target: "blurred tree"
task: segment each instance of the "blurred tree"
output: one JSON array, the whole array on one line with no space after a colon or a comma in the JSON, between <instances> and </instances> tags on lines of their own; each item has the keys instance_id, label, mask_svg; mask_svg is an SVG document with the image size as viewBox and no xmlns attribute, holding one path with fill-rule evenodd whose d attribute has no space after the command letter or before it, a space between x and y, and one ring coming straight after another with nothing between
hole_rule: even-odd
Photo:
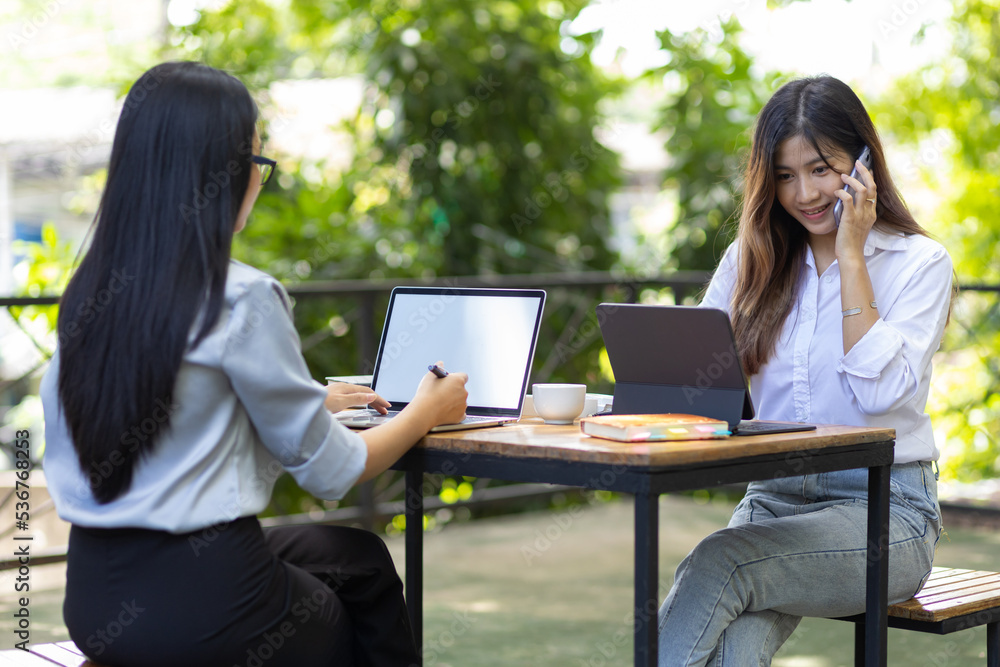
<instances>
[{"instance_id":1,"label":"blurred tree","mask_svg":"<svg viewBox=\"0 0 1000 667\"><path fill-rule=\"evenodd\" d=\"M285 280L491 274L609 268L614 259L605 242L611 232L607 198L619 181L617 156L600 144L598 102L621 87L601 74L589 60L596 35L568 36L565 28L585 2L539 4L526 0L489 3L467 0L318 3L313 0L295 0L281 12L264 0L251 0L203 14L195 24L179 29L172 41L179 54L225 68L259 88L282 77L331 76L362 68L366 82L363 105L348 128L354 147L353 163L342 173L325 164L303 165L281 159L282 176L262 194L249 227L238 239L234 254ZM340 340L335 349L312 340L326 372L359 372L359 367L335 367L345 348ZM315 330L342 331L351 316L327 309ZM579 378L593 365L576 353L561 372Z\"/></svg>"},{"instance_id":2,"label":"blurred tree","mask_svg":"<svg viewBox=\"0 0 1000 667\"><path fill-rule=\"evenodd\" d=\"M113 0L96 0L84 3L61 0L3 0L0 4L0 57L5 65L0 70L0 89L88 86L100 87L135 79L136 73L154 64L161 45L164 0L130 0L127 29L121 18L125 3L117 3Z\"/></svg>"},{"instance_id":3,"label":"blurred tree","mask_svg":"<svg viewBox=\"0 0 1000 667\"><path fill-rule=\"evenodd\" d=\"M891 130L897 140L915 146L918 158L907 166L942 200L931 226L948 246L961 284L997 284L1000 280L1000 259L995 252L1000 239L1000 219L996 216L1000 197L1000 63L995 56L1000 50L1000 0L955 0L953 14L947 25L953 39L949 56L897 80L875 108L879 126ZM967 479L1000 475L1000 445L997 438L1000 428L1000 305L997 295L966 294L959 301L946 337L945 350L951 350L948 367L935 378L936 393L944 404L934 423L949 434L943 446L945 476Z\"/></svg>"},{"instance_id":4,"label":"blurred tree","mask_svg":"<svg viewBox=\"0 0 1000 667\"><path fill-rule=\"evenodd\" d=\"M616 157L597 140L598 101L616 89L589 61L594 36L569 37L562 28L585 3L539 5L531 0L484 3L467 0L450 0L432 3L368 3L355 0L318 9L313 3L299 2L317 13L308 22L347 21L365 36L365 77L370 82L356 128L359 145L354 166L344 182L356 195L351 212L382 231L393 230L396 242L408 237L441 251L433 268L438 274L459 275L607 268L613 260L604 243L610 232L607 197L618 181ZM378 25L373 31L363 31L374 19Z\"/></svg>"},{"instance_id":5,"label":"blurred tree","mask_svg":"<svg viewBox=\"0 0 1000 667\"><path fill-rule=\"evenodd\" d=\"M615 258L605 243L611 232L607 198L619 182L618 157L601 143L599 102L622 87L595 68L589 57L598 35L568 35L567 26L586 3L582 0L538 4L532 0L442 0L432 3L404 0L326 2L291 0L279 9L266 0L248 0L203 13L195 23L174 31L170 56L196 59L230 71L256 90L267 117L267 87L277 80L362 74L365 83L361 108L345 129L352 143L353 159L346 170L325 162L309 163L279 155L279 176L263 190L247 229L236 238L234 255L288 283L309 279L370 279L548 272L611 268ZM315 376L369 372L372 359L361 359L356 323L362 311L355 300L301 299L295 309L305 355ZM598 383L600 337L578 338L576 332L599 299L550 292L546 325L537 349L535 369L547 378ZM277 511L301 511L309 503L282 479L274 497Z\"/></svg>"},{"instance_id":6,"label":"blurred tree","mask_svg":"<svg viewBox=\"0 0 1000 667\"><path fill-rule=\"evenodd\" d=\"M202 14L196 24L180 29L173 42L185 55L225 68L259 89L278 78L340 74L362 66L369 85L356 121L348 128L355 140L355 161L345 174L324 174L320 183L295 183L284 179L289 201L296 201L304 187L341 188L336 195L320 197L345 228L330 231L337 242L354 230L367 239L375 265L336 266L338 276L501 273L608 267L613 259L604 242L609 230L606 197L618 182L617 159L594 136L601 119L596 107L602 97L619 89L589 62L595 35L568 37L562 28L585 3L549 3L543 13L533 1L490 3L453 0L426 5L414 2L348 3L330 4L296 0L289 11L279 11L263 0L252 0ZM417 262L407 241L431 250ZM379 252L372 242L384 238L397 252ZM359 248L351 247L345 256L357 260ZM259 219L255 225L262 235L270 232Z\"/></svg>"},{"instance_id":7,"label":"blurred tree","mask_svg":"<svg viewBox=\"0 0 1000 667\"><path fill-rule=\"evenodd\" d=\"M755 116L777 87L780 74L760 72L738 42L742 27L734 17L719 23L717 31L696 30L679 35L666 31L658 33L662 49L670 55L669 63L645 73L645 77L662 83L664 100L656 129L670 133L665 146L669 159L663 187L677 192L677 215L664 237L646 240L647 252L656 252L668 269L712 270L735 234L740 194L739 170L748 151Z\"/></svg>"},{"instance_id":8,"label":"blurred tree","mask_svg":"<svg viewBox=\"0 0 1000 667\"><path fill-rule=\"evenodd\" d=\"M307 35L307 26L303 25L296 15L285 8L280 9L266 0L248 0L241 2L229 2L216 11L204 10L200 12L198 20L189 25L172 28L169 41L168 55L198 60L230 72L238 77L254 92L263 91L275 80L340 74L344 71L336 66L335 58L331 55L330 61L317 62L308 56L311 37Z\"/></svg>"}]
</instances>

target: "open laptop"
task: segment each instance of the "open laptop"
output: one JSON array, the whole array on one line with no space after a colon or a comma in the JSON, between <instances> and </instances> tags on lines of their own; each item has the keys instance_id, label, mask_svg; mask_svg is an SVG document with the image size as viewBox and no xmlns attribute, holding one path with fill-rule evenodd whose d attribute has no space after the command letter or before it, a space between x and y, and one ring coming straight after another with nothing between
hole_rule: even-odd
<instances>
[{"instance_id":1,"label":"open laptop","mask_svg":"<svg viewBox=\"0 0 1000 667\"><path fill-rule=\"evenodd\" d=\"M616 381L612 414L687 413L725 420L734 436L814 430L816 425L798 423L753 420L755 412L749 390L749 385L736 352L735 341L728 316L724 311L711 308L603 303L597 306L597 316Z\"/></svg>"},{"instance_id":2,"label":"open laptop","mask_svg":"<svg viewBox=\"0 0 1000 667\"><path fill-rule=\"evenodd\" d=\"M466 418L463 422L435 427L433 431L465 429L499 425L519 418L529 378L546 296L544 290L518 289L398 287L392 291L372 378L371 389L390 402L389 415L381 415L371 409L340 413L337 418L347 427L366 428L378 425L393 417L409 403L429 366L441 359L446 369L468 373Z\"/></svg>"}]
</instances>

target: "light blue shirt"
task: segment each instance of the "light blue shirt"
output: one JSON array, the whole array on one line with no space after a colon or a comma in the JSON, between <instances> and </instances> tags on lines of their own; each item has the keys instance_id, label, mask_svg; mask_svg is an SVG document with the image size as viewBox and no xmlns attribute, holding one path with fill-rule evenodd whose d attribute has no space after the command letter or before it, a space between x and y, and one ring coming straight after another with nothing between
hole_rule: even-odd
<instances>
[{"instance_id":1,"label":"light blue shirt","mask_svg":"<svg viewBox=\"0 0 1000 667\"><path fill-rule=\"evenodd\" d=\"M287 469L304 489L323 499L338 499L356 482L364 468L368 450L360 436L337 423L324 406L326 389L311 378L301 352L287 293L273 277L234 260L229 267L223 308L218 323L196 348L185 353L176 382L173 405L159 405L150 415L121 434L122 450L138 447L139 441L155 434L158 440L150 456L138 462L130 490L106 505L97 504L90 491L90 482L99 482L115 462L111 459L82 472L60 406L57 392L59 360L58 350L40 386L46 425L45 475L60 518L87 527L138 527L181 533L261 512L267 506L276 479ZM164 430L164 420L169 410L170 427Z\"/></svg>"},{"instance_id":2,"label":"light blue shirt","mask_svg":"<svg viewBox=\"0 0 1000 667\"><path fill-rule=\"evenodd\" d=\"M771 359L750 379L751 391L759 419L894 428L896 432L895 463L939 459L930 420L925 411L932 370L932 357L939 347L948 315L952 291L952 263L946 250L938 242L920 235L904 236L872 229L863 250L880 318L845 356L843 349L840 267L836 261L819 277L811 249L807 246L805 264L790 313L784 323ZM726 252L700 305L730 311L730 300L735 284L738 248L734 242Z\"/></svg>"}]
</instances>

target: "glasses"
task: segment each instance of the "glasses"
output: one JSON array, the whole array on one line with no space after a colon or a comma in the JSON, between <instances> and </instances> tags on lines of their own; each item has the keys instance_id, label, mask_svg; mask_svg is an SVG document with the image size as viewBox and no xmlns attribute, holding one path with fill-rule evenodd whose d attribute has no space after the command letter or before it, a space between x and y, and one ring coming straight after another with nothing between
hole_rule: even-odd
<instances>
[{"instance_id":1,"label":"glasses","mask_svg":"<svg viewBox=\"0 0 1000 667\"><path fill-rule=\"evenodd\" d=\"M269 181L275 170L277 163L276 161L262 156L252 155L251 158L252 163L258 164L261 175L261 187Z\"/></svg>"}]
</instances>

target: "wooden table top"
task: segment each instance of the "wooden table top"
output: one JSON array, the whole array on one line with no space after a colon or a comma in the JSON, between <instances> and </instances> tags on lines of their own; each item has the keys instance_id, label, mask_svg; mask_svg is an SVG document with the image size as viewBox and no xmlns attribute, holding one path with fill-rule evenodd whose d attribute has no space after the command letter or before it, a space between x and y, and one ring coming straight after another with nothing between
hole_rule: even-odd
<instances>
[{"instance_id":1,"label":"wooden table top","mask_svg":"<svg viewBox=\"0 0 1000 667\"><path fill-rule=\"evenodd\" d=\"M721 439L636 443L624 443L589 436L582 433L578 424L557 426L544 424L541 419L526 419L519 422L498 427L434 433L426 435L417 446L417 450L455 454L482 454L522 459L543 459L647 467L675 466L717 463L760 456L787 454L791 456L805 456L809 453L895 440L895 429L845 426L820 426L814 431L748 436L735 436Z\"/></svg>"}]
</instances>

